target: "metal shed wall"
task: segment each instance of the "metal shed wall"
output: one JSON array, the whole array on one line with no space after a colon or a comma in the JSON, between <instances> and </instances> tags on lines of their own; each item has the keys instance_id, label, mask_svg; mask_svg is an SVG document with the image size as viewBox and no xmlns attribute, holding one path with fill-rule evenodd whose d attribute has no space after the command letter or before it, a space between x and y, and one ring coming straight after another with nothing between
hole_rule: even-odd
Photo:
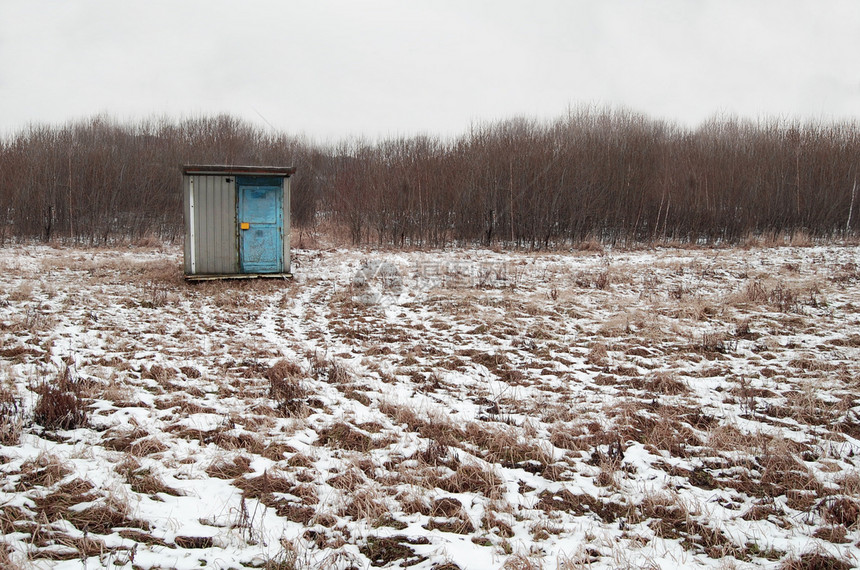
<instances>
[{"instance_id":1,"label":"metal shed wall","mask_svg":"<svg viewBox=\"0 0 860 570\"><path fill-rule=\"evenodd\" d=\"M185 254L185 273L191 275L226 275L240 273L236 213L236 200L235 177L222 174L189 174L184 177L184 201L186 225Z\"/></svg>"},{"instance_id":2,"label":"metal shed wall","mask_svg":"<svg viewBox=\"0 0 860 570\"><path fill-rule=\"evenodd\" d=\"M290 245L291 229L291 187L290 183L291 179L288 175L283 181L283 199L282 203L283 207L283 262L284 266L283 271L286 273L291 273Z\"/></svg>"}]
</instances>

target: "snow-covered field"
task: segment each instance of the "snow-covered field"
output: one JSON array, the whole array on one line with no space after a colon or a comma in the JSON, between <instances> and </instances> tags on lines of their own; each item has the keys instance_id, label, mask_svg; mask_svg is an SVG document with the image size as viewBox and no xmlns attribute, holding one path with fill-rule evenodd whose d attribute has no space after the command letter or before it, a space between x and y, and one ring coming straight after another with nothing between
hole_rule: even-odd
<instances>
[{"instance_id":1,"label":"snow-covered field","mask_svg":"<svg viewBox=\"0 0 860 570\"><path fill-rule=\"evenodd\" d=\"M476 250L429 251L303 250L296 252L293 281L183 282L179 248L94 250L17 245L0 249L0 566L16 568L365 568L381 566L447 570L473 568L848 568L860 565L860 273L857 246L511 253Z\"/></svg>"}]
</instances>

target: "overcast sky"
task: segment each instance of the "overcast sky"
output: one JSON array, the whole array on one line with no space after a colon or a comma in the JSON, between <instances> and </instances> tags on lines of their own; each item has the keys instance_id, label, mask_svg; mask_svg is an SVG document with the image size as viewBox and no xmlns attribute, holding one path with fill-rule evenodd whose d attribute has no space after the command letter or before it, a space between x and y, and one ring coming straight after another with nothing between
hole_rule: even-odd
<instances>
[{"instance_id":1,"label":"overcast sky","mask_svg":"<svg viewBox=\"0 0 860 570\"><path fill-rule=\"evenodd\" d=\"M756 118L775 116L822 120L860 118L860 2L852 0L796 1L717 0L633 1L611 0L305 0L0 0L0 129L5 135L31 123L62 123L104 112L122 121L162 115L177 118L225 112L266 127L328 141L354 135L370 137L425 133L457 136L472 124L519 116L555 119L579 104L622 107L693 127L716 114Z\"/></svg>"}]
</instances>

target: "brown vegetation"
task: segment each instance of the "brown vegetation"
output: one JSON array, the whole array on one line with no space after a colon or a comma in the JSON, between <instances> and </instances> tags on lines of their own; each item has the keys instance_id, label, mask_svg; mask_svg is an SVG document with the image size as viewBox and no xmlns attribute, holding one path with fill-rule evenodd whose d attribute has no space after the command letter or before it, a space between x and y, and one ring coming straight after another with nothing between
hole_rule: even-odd
<instances>
[{"instance_id":1,"label":"brown vegetation","mask_svg":"<svg viewBox=\"0 0 860 570\"><path fill-rule=\"evenodd\" d=\"M860 146L856 124L820 124L781 120L746 122L728 118L712 120L693 131L629 112L580 108L550 123L521 118L476 126L451 141L429 136L394 138L374 143L356 140L323 147L288 135L266 133L226 115L173 122L163 119L124 125L103 116L61 126L33 125L0 141L0 170L5 174L0 196L0 244L11 239L57 239L94 244L122 240L144 245L177 238L183 233L177 169L181 163L252 164L290 164L296 166L292 207L300 242L326 227L356 243L438 247L454 244L503 244L537 248L574 243L583 251L601 251L602 243L665 242L726 242L810 244L811 237L857 232L860 216L854 215ZM593 285L604 290L610 277L605 272L597 275ZM150 294L153 307L163 302L157 287Z\"/></svg>"}]
</instances>

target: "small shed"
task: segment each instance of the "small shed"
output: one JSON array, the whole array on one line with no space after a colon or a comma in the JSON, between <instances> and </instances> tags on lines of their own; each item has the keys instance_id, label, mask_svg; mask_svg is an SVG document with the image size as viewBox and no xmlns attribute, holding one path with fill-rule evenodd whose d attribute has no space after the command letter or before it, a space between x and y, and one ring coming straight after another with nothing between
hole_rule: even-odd
<instances>
[{"instance_id":1,"label":"small shed","mask_svg":"<svg viewBox=\"0 0 860 570\"><path fill-rule=\"evenodd\" d=\"M183 169L183 188L185 221L184 271L187 280L200 280L224 278L290 277L290 176L297 171L294 167L205 165L185 165Z\"/></svg>"}]
</instances>

